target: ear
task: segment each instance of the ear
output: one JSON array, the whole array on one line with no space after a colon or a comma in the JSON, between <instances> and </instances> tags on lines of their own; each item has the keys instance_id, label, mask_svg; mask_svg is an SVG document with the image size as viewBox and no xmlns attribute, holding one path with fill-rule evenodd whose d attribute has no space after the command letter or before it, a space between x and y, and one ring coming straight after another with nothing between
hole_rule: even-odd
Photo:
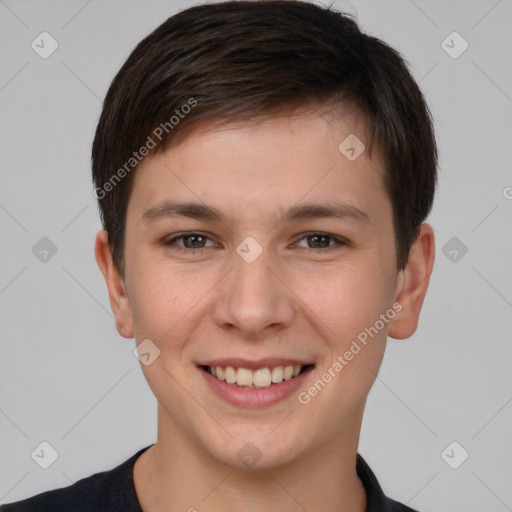
<instances>
[{"instance_id":1,"label":"ear","mask_svg":"<svg viewBox=\"0 0 512 512\"><path fill-rule=\"evenodd\" d=\"M105 230L101 230L97 233L95 245L95 255L97 263L104 277L108 290L111 308L114 314L116 321L116 328L120 335L126 338L134 338L133 321L130 306L123 280L114 264L110 248L108 244L108 234Z\"/></svg>"},{"instance_id":2,"label":"ear","mask_svg":"<svg viewBox=\"0 0 512 512\"><path fill-rule=\"evenodd\" d=\"M428 287L433 267L435 254L435 242L433 229L428 223L422 223L417 239L411 248L407 262L397 278L397 286L394 300L403 307L390 323L388 335L397 339L404 339L410 337L416 330L420 313Z\"/></svg>"}]
</instances>

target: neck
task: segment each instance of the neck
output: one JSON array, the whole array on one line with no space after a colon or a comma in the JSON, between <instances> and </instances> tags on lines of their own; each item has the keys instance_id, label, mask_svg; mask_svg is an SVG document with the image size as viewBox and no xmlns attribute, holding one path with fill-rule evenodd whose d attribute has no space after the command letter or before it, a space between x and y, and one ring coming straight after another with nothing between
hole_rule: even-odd
<instances>
[{"instance_id":1,"label":"neck","mask_svg":"<svg viewBox=\"0 0 512 512\"><path fill-rule=\"evenodd\" d=\"M244 469L234 468L216 460L208 453L199 449L197 443L178 429L170 428L163 419L164 415L159 408L158 441L137 459L134 470L135 487L139 501L144 512L204 512L236 512L247 509L248 503L252 512L295 512L302 509L311 512L364 512L366 508L366 496L363 485L356 473L356 459L361 417L350 428L351 435L347 432L312 448L286 465L265 469Z\"/></svg>"}]
</instances>

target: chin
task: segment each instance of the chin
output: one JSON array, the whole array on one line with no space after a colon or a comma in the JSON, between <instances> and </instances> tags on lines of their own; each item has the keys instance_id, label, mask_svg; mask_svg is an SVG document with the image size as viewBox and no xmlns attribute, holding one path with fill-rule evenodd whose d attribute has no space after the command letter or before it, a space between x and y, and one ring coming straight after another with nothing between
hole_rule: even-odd
<instances>
[{"instance_id":1,"label":"chin","mask_svg":"<svg viewBox=\"0 0 512 512\"><path fill-rule=\"evenodd\" d=\"M242 470L259 471L275 469L292 463L300 454L304 439L298 432L294 435L284 427L280 432L274 431L275 426L267 426L263 428L257 428L247 425L243 425L236 429L229 429L234 438L210 440L204 443L205 449L209 451L211 456L223 464Z\"/></svg>"}]
</instances>

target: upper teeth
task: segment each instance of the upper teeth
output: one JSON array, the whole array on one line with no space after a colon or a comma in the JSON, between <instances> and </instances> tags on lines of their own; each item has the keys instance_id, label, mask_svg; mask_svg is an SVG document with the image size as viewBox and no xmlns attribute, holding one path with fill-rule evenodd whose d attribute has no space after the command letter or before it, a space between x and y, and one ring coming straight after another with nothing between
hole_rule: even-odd
<instances>
[{"instance_id":1,"label":"upper teeth","mask_svg":"<svg viewBox=\"0 0 512 512\"><path fill-rule=\"evenodd\" d=\"M215 377L230 384L238 384L236 385L252 388L263 388L268 387L273 383L279 383L284 380L288 380L294 377L298 376L303 367L302 365L277 366L271 369L267 367L253 371L246 368L235 368L230 366L224 367L217 366L213 367L208 367L208 371Z\"/></svg>"}]
</instances>

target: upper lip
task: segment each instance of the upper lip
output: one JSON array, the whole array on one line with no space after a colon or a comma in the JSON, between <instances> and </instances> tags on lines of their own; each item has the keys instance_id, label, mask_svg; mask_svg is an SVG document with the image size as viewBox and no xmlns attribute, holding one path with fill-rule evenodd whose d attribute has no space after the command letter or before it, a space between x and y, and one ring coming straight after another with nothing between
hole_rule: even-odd
<instances>
[{"instance_id":1,"label":"upper lip","mask_svg":"<svg viewBox=\"0 0 512 512\"><path fill-rule=\"evenodd\" d=\"M222 358L218 359L210 360L199 363L198 366L223 367L229 366L239 368L245 368L253 370L268 367L272 368L278 366L305 366L313 364L313 363L291 358L264 358L256 360L249 360L241 358Z\"/></svg>"}]
</instances>

